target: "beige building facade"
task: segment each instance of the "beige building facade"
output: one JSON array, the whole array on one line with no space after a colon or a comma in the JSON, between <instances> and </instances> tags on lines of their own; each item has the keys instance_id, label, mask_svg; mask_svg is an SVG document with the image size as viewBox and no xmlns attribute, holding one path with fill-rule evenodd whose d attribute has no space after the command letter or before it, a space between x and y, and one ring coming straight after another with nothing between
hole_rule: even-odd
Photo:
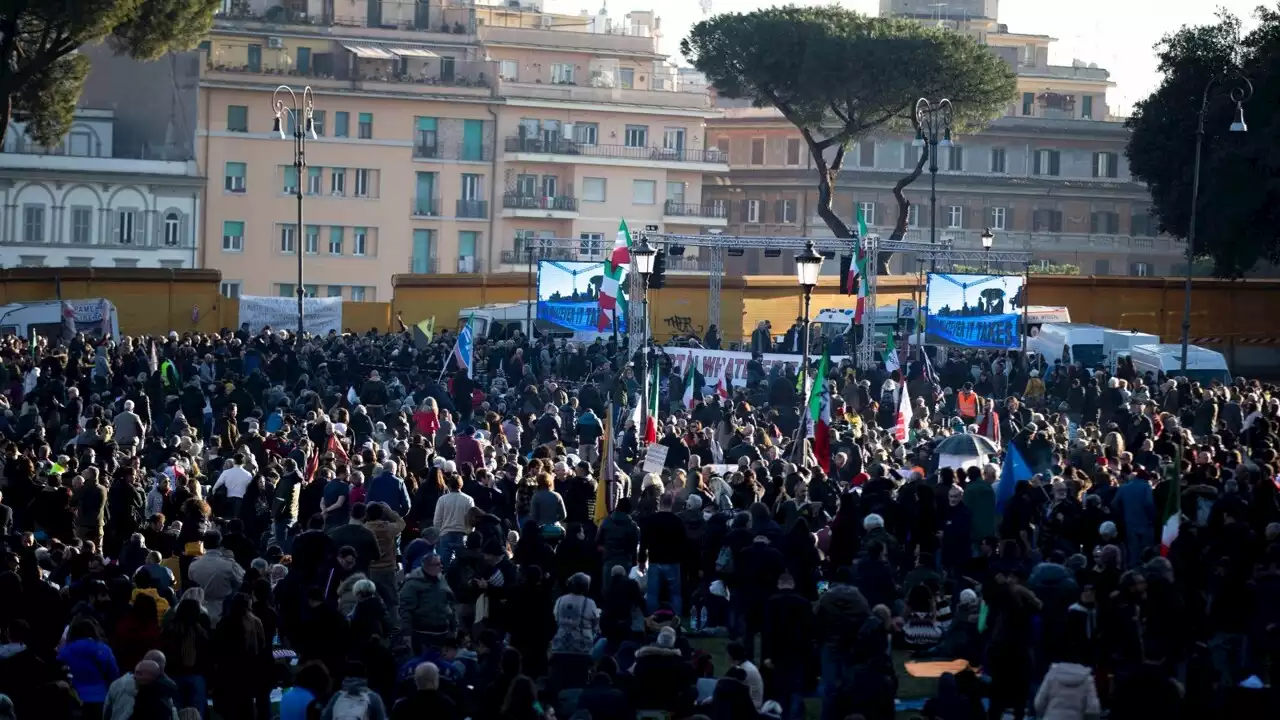
<instances>
[{"instance_id":1,"label":"beige building facade","mask_svg":"<svg viewBox=\"0 0 1280 720\"><path fill-rule=\"evenodd\" d=\"M705 121L718 115L704 91L689 92L658 50L657 20L649 13L632 13L617 25L604 17L555 16L530 8L423 4L381 3L377 23L369 14L376 7L340 2L307 14L266 16L257 10L216 19L213 34L203 46L197 157L210 180L204 209L202 265L223 271L225 294L295 294L298 251L305 253L304 289L310 294L368 301L389 299L392 275L410 272L475 273L524 268L531 238L555 247L562 257L600 258L622 219L636 228L655 224L672 232L695 232L727 224L727 207L702 202L703 179L728 173L727 157L706 145ZM279 84L313 89L317 138L307 140L304 172L294 172L292 142L273 131L272 93ZM303 232L297 232L297 187L305 193Z\"/></svg>"}]
</instances>

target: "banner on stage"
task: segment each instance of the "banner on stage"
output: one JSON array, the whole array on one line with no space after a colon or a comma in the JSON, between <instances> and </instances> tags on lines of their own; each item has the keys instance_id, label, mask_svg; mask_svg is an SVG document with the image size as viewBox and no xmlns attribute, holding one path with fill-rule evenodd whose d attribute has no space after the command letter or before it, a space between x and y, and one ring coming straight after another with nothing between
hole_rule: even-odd
<instances>
[{"instance_id":1,"label":"banner on stage","mask_svg":"<svg viewBox=\"0 0 1280 720\"><path fill-rule=\"evenodd\" d=\"M297 299L288 297L254 296L242 295L239 299L239 321L242 326L247 324L250 334L256 334L268 325L275 331L283 329L294 331L297 326ZM315 335L325 335L332 331L342 333L342 298L304 298L304 330Z\"/></svg>"},{"instance_id":2,"label":"banner on stage","mask_svg":"<svg viewBox=\"0 0 1280 720\"><path fill-rule=\"evenodd\" d=\"M929 273L927 281L925 344L991 349L1016 349L1022 345L1021 335L1024 294L1024 277L1020 275L1000 275Z\"/></svg>"},{"instance_id":3,"label":"banner on stage","mask_svg":"<svg viewBox=\"0 0 1280 720\"><path fill-rule=\"evenodd\" d=\"M695 367L703 376L708 387L714 388L727 367L734 387L745 387L747 383L747 368L752 356L750 352L704 350L673 347L665 347L664 351L682 376L686 371L690 357L696 363ZM793 371L798 371L801 360L801 355L783 354L763 354L762 361L765 376L769 377L775 366L791 366ZM848 356L832 356L831 362L837 365Z\"/></svg>"}]
</instances>

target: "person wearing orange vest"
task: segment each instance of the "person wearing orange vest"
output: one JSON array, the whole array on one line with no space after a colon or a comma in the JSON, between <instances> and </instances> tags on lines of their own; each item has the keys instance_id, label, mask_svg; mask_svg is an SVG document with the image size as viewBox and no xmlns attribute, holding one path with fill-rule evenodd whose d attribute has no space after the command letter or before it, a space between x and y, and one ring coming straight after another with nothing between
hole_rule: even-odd
<instances>
[{"instance_id":1,"label":"person wearing orange vest","mask_svg":"<svg viewBox=\"0 0 1280 720\"><path fill-rule=\"evenodd\" d=\"M979 402L980 398L973 390L972 383L965 383L956 397L956 401L957 413L966 425L974 423L978 413Z\"/></svg>"}]
</instances>

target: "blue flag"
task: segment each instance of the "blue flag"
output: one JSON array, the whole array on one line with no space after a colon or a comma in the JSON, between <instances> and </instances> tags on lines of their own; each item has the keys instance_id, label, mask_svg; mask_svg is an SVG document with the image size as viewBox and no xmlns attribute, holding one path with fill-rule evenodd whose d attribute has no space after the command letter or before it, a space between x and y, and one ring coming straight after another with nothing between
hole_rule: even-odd
<instances>
[{"instance_id":1,"label":"blue flag","mask_svg":"<svg viewBox=\"0 0 1280 720\"><path fill-rule=\"evenodd\" d=\"M1013 496L1017 483L1029 481L1033 477L1033 473L1014 443L1010 442L1007 446L1000 477L996 490L996 509L998 513L1003 511L1004 507Z\"/></svg>"},{"instance_id":2,"label":"blue flag","mask_svg":"<svg viewBox=\"0 0 1280 720\"><path fill-rule=\"evenodd\" d=\"M460 366L466 368L468 377L473 377L473 363L472 359L473 341L472 318L469 316L467 321L463 328L460 330L454 352Z\"/></svg>"}]
</instances>

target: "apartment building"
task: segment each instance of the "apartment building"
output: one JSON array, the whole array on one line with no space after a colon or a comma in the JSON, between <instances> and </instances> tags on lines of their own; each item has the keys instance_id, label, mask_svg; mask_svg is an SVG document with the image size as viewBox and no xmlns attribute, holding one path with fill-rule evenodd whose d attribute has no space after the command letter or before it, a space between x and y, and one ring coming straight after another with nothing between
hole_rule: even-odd
<instances>
[{"instance_id":1,"label":"apartment building","mask_svg":"<svg viewBox=\"0 0 1280 720\"><path fill-rule=\"evenodd\" d=\"M199 206L206 182L191 160L167 159L163 148L117 148L115 116L111 109L77 108L69 134L55 147L43 147L26 135L23 122L10 124L0 156L0 265L7 267L199 268L197 247Z\"/></svg>"},{"instance_id":2,"label":"apartment building","mask_svg":"<svg viewBox=\"0 0 1280 720\"><path fill-rule=\"evenodd\" d=\"M205 264L223 271L225 294L295 294L297 252L306 253L304 288L309 294L370 301L390 298L392 274L411 272L470 273L524 267L528 238L557 238L556 248L595 259L611 242L619 220L693 232L727 224L725 209L704 208L700 194L704 176L729 170L722 155L705 147L705 119L717 115L704 92L682 92L678 74L658 51L657 20L649 13L632 13L620 24L601 16L550 15L534 5L313 0L282 7L269 0L217 16L210 39L203 44L197 155L211 178L205 216ZM313 88L317 139L307 141L306 168L300 178L293 167L292 143L273 131L273 94L279 84ZM294 192L300 185L305 193L304 230L298 238Z\"/></svg>"},{"instance_id":3,"label":"apartment building","mask_svg":"<svg viewBox=\"0 0 1280 720\"><path fill-rule=\"evenodd\" d=\"M958 0L945 6L914 0L882 0L882 12L943 24L955 31L973 33L1017 71L1019 96L985 131L969 137L955 136L953 148L939 147L936 211L930 205L930 175L927 171L903 192L910 203L907 239L949 238L958 247L979 248L983 229L992 228L996 247L1032 251L1036 266L1073 265L1083 274L1166 275L1185 271L1183 242L1158 234L1147 187L1132 178L1124 152L1129 132L1110 113L1105 94L1112 85L1107 71L1076 62L1071 66L1049 65L1050 36L1014 34L996 20L997 0ZM817 180L809 153L796 129L773 110L736 105L708 124L710 143L729 156L731 171L726 182L710 187L705 201L728 207L730 234L829 237L832 233L816 214ZM899 210L891 188L915 166L921 152L911 137L885 135L864 138L850 149L838 180L832 208L851 225L860 208L871 232L888 238ZM773 274L790 272L790 258L748 252L727 259L729 272ZM896 256L891 264L895 272L917 271L915 258Z\"/></svg>"}]
</instances>

